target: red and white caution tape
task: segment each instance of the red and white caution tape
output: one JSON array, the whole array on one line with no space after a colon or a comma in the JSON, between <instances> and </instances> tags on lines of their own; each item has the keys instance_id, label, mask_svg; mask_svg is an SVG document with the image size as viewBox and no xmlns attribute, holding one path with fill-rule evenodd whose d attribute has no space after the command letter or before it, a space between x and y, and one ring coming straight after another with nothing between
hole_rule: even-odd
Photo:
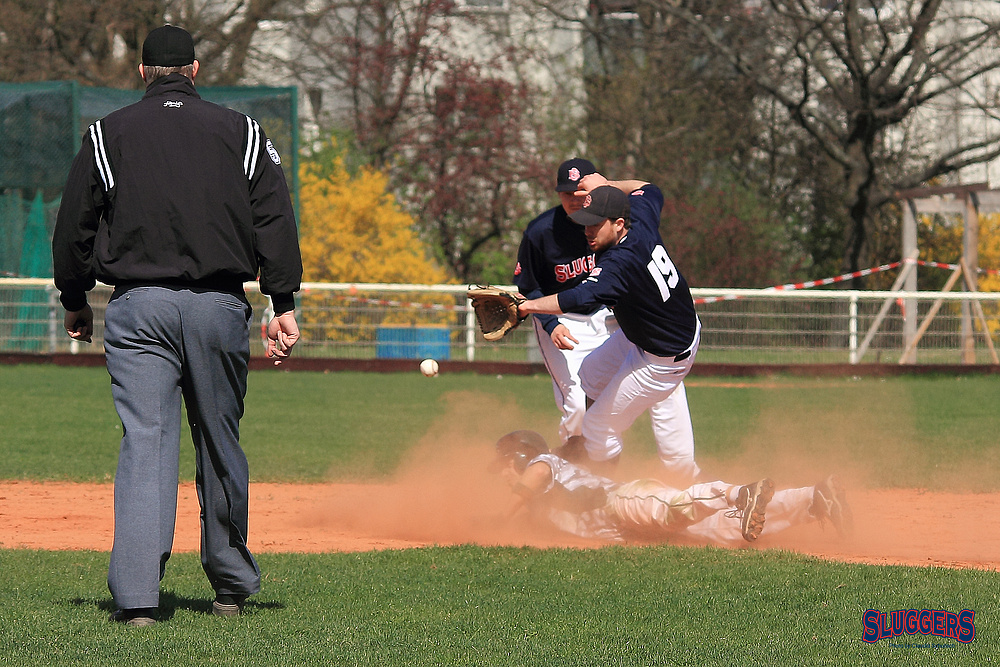
<instances>
[{"instance_id":1,"label":"red and white caution tape","mask_svg":"<svg viewBox=\"0 0 1000 667\"><path fill-rule=\"evenodd\" d=\"M960 268L960 264L951 264L921 260L907 259L875 267L817 280L791 283L766 288L762 291L786 291L804 289L833 284L898 268L904 263L915 263L920 266L956 270ZM354 302L385 307L404 308L445 312L467 310L465 305L453 305L433 303L403 302L405 301L366 298L354 296L357 290L353 288L348 295L335 295L339 299ZM699 305L746 298L746 295L725 295L712 297L695 298L694 303ZM980 274L1000 275L1000 270L978 269ZM308 293L308 288L303 291Z\"/></svg>"},{"instance_id":2,"label":"red and white caution tape","mask_svg":"<svg viewBox=\"0 0 1000 667\"><path fill-rule=\"evenodd\" d=\"M895 262L834 277L811 281L786 284L763 289L765 291L796 290L832 284L897 268L904 263L915 263L921 266L954 270L959 269L961 265L919 260L908 259L901 262ZM743 295L726 295L724 296L699 298L695 300L695 304L703 304L747 298ZM1000 270L981 269L977 270L980 274L999 275Z\"/></svg>"},{"instance_id":3,"label":"red and white caution tape","mask_svg":"<svg viewBox=\"0 0 1000 667\"><path fill-rule=\"evenodd\" d=\"M953 270L957 270L962 266L959 264L952 264L921 260L907 260L907 262L913 262L920 266ZM976 273L990 275L1000 275L1000 270L978 268Z\"/></svg>"},{"instance_id":4,"label":"red and white caution tape","mask_svg":"<svg viewBox=\"0 0 1000 667\"><path fill-rule=\"evenodd\" d=\"M798 283L793 283L767 288L769 290L792 290L832 284L843 281L865 276L899 267L902 262L894 262L880 266L853 272L830 278Z\"/></svg>"},{"instance_id":5,"label":"red and white caution tape","mask_svg":"<svg viewBox=\"0 0 1000 667\"><path fill-rule=\"evenodd\" d=\"M830 278L796 283L792 283L765 288L763 291L796 290L832 284L900 267L901 262L894 262L889 264L853 272ZM741 295L724 295L726 296L700 298L695 300L695 304L704 304L736 299L745 297Z\"/></svg>"}]
</instances>

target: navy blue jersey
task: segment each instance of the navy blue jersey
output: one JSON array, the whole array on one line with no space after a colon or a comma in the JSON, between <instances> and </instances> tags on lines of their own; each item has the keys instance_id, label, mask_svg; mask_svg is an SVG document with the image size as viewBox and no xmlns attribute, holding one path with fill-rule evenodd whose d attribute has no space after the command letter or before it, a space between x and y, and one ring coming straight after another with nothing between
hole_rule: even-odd
<instances>
[{"instance_id":1,"label":"navy blue jersey","mask_svg":"<svg viewBox=\"0 0 1000 667\"><path fill-rule=\"evenodd\" d=\"M571 220L560 205L542 213L528 224L519 247L517 263L514 274L514 282L521 294L530 299L558 293L580 284L595 265L595 254L590 250L582 227ZM549 334L558 323L556 317L551 315L535 314ZM596 310L600 306L589 309L588 313Z\"/></svg>"},{"instance_id":2,"label":"navy blue jersey","mask_svg":"<svg viewBox=\"0 0 1000 667\"><path fill-rule=\"evenodd\" d=\"M599 304L612 308L622 331L630 341L649 353L660 356L674 356L691 348L697 329L697 317L689 286L668 255L659 232L660 213L663 205L663 195L657 187L648 184L630 194L631 227L619 243L603 252L597 259L597 264L586 279L574 288L558 294L560 309L564 312L590 312Z\"/></svg>"}]
</instances>

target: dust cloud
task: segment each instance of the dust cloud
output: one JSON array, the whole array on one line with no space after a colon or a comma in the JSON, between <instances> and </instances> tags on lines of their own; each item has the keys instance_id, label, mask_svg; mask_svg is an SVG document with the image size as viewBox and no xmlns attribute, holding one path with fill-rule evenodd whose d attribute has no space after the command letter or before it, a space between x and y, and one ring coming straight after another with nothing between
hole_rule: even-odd
<instances>
[{"instance_id":1,"label":"dust cloud","mask_svg":"<svg viewBox=\"0 0 1000 667\"><path fill-rule=\"evenodd\" d=\"M993 528L983 526L983 503L1000 510L1000 495L883 488L885 469L871 466L871 443L859 442L859 433L879 433L876 459L887 461L906 455L908 438L916 437L900 417L848 406L850 420L837 408L789 415L778 405L765 408L734 459L698 458L707 475L739 485L770 476L780 488L811 486L835 472L847 489L854 517L854 535L842 540L830 525L812 522L774 534L764 533L751 549L777 548L844 561L893 564L919 564L997 568L1000 559L1000 512L988 512ZM512 430L525 427L542 433L553 444L552 425L525 422L514 403L472 392L445 395L447 410L412 449L394 477L383 484L344 485L335 497L326 496L309 510L308 528L362 536L375 547L464 544L554 547L595 547L601 544L557 532L552 528L505 516L513 497L498 475L489 472L495 439ZM616 476L623 480L646 476L671 481L657 460L625 455ZM804 441L814 443L820 437L823 447L802 447ZM969 527L974 508L978 526Z\"/></svg>"},{"instance_id":2,"label":"dust cloud","mask_svg":"<svg viewBox=\"0 0 1000 667\"><path fill-rule=\"evenodd\" d=\"M343 531L363 533L375 538L414 541L426 544L466 544L530 546L571 546L588 542L557 533L550 528L530 523L524 515L509 517L513 496L500 476L490 471L495 441L506 433L521 428L544 429L536 424L525 425L515 404L502 402L493 396L468 392L454 392L442 398L447 402L445 413L412 448L392 479L382 484L351 485L351 493L317 508L310 522L313 527L334 527Z\"/></svg>"},{"instance_id":3,"label":"dust cloud","mask_svg":"<svg viewBox=\"0 0 1000 667\"><path fill-rule=\"evenodd\" d=\"M766 524L760 540L741 548L787 550L831 560L886 565L925 565L1000 571L1000 493L971 493L960 482L964 472L955 464L933 478L957 484L926 489L907 486L902 465L919 435L901 416L867 408L862 400L791 413L776 400L762 409L734 457L714 459L700 453L697 459L707 474L738 485L768 476L781 488L808 486L835 472L845 481L855 520L854 536L840 540L832 528L812 522L769 535ZM514 403L475 393L447 394L445 413L409 451L397 474L383 483L251 484L250 547L253 552L346 552L463 544L550 547L595 548L602 545L505 516L512 498L499 476L489 472L495 441L505 433L522 428L538 431L554 445L554 425L525 420ZM0 480L0 546L5 548L110 550L113 534L113 485ZM199 507L193 482L180 484L174 552L199 551ZM617 478L658 477L670 483L657 459L638 456L627 444Z\"/></svg>"}]
</instances>

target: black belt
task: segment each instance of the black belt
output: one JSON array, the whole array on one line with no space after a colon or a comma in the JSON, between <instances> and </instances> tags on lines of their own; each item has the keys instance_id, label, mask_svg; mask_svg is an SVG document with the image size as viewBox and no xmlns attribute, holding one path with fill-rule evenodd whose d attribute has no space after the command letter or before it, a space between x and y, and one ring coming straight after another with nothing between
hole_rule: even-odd
<instances>
[{"instance_id":1,"label":"black belt","mask_svg":"<svg viewBox=\"0 0 1000 667\"><path fill-rule=\"evenodd\" d=\"M119 294L136 287L160 287L175 290L189 290L197 292L222 292L239 296L246 295L242 280L238 278L227 277L225 278L211 278L189 281L162 279L164 280L150 280L118 281L114 282L115 293Z\"/></svg>"},{"instance_id":2,"label":"black belt","mask_svg":"<svg viewBox=\"0 0 1000 667\"><path fill-rule=\"evenodd\" d=\"M679 362L688 359L692 354L692 350L690 349L673 356L656 355L643 349L643 353L662 362L667 363Z\"/></svg>"}]
</instances>

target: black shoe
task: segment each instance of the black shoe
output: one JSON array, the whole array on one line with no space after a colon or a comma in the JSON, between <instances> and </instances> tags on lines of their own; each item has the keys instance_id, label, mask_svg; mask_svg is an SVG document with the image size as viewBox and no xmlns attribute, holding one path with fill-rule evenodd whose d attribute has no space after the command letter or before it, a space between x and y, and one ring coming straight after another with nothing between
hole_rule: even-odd
<instances>
[{"instance_id":1,"label":"black shoe","mask_svg":"<svg viewBox=\"0 0 1000 667\"><path fill-rule=\"evenodd\" d=\"M240 616L247 596L243 595L234 595L218 594L212 605L212 614L217 616L226 617Z\"/></svg>"},{"instance_id":2,"label":"black shoe","mask_svg":"<svg viewBox=\"0 0 1000 667\"><path fill-rule=\"evenodd\" d=\"M110 620L114 622L122 623L128 627L147 627L156 624L154 616L155 612L155 608L136 608L132 609L118 609L111 613Z\"/></svg>"}]
</instances>

